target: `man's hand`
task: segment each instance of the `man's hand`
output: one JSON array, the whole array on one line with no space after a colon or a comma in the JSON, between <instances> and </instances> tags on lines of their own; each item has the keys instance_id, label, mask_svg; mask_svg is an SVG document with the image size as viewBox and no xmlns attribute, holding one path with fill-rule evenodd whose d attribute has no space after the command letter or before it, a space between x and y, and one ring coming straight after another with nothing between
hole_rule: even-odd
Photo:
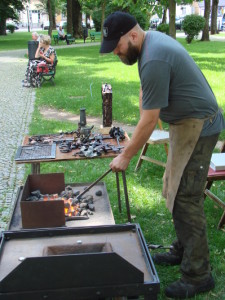
<instances>
[{"instance_id":1,"label":"man's hand","mask_svg":"<svg viewBox=\"0 0 225 300\"><path fill-rule=\"evenodd\" d=\"M110 164L110 168L111 168L113 172L117 172L124 171L126 170L129 164L130 160L131 159L127 157L122 153L120 154L115 158L113 160Z\"/></svg>"},{"instance_id":2,"label":"man's hand","mask_svg":"<svg viewBox=\"0 0 225 300\"><path fill-rule=\"evenodd\" d=\"M157 123L159 116L160 109L155 109L151 110L143 110L141 115L141 119L140 119L132 136L132 138L129 142L127 146L123 149L123 152L114 159L110 164L110 168L115 172L121 171L125 171L128 166L130 161L132 158L138 151L146 143L153 131Z\"/></svg>"}]
</instances>

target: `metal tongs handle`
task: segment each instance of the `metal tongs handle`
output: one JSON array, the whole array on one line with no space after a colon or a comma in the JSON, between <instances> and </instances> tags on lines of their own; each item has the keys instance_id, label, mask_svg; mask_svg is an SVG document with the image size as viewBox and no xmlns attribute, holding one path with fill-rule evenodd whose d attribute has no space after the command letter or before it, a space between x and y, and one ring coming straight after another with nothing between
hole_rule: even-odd
<instances>
[{"instance_id":1,"label":"metal tongs handle","mask_svg":"<svg viewBox=\"0 0 225 300\"><path fill-rule=\"evenodd\" d=\"M77 196L77 199L81 198L81 197L86 193L94 186L103 178L109 173L113 170L111 168L107 171L94 182L89 186L81 193Z\"/></svg>"}]
</instances>

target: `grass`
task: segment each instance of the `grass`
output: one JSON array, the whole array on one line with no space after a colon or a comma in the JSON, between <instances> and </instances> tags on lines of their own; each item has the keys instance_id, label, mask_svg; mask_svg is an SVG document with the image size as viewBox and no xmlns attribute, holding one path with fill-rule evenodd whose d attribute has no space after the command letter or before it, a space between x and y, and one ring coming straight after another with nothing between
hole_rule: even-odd
<instances>
[{"instance_id":1,"label":"grass","mask_svg":"<svg viewBox=\"0 0 225 300\"><path fill-rule=\"evenodd\" d=\"M12 50L21 49L27 49L27 44L30 39L31 41L31 32L19 32L15 31L13 34L9 33L5 36L0 36L0 51ZM42 31L37 31L38 34L48 34L47 30L40 30ZM83 39L76 39L76 44L83 44ZM86 39L86 43L90 43L91 42L90 37ZM52 35L57 34L57 30L53 30ZM100 37L96 37L96 41L100 41ZM59 45L65 45L65 43L61 42L59 42ZM54 45L54 41L52 37L52 45ZM34 31L36 30L31 30Z\"/></svg>"},{"instance_id":2,"label":"grass","mask_svg":"<svg viewBox=\"0 0 225 300\"><path fill-rule=\"evenodd\" d=\"M43 118L39 111L39 107L48 106L78 114L81 107L85 107L88 116L102 116L101 83L111 83L113 91L113 116L114 120L133 125L137 123L139 117L138 106L139 82L137 66L128 67L120 63L114 55L99 56L99 47L94 46L82 48L71 48L57 49L58 62L54 88L49 84L44 84L42 88L36 90L36 97L35 108L30 126L30 134L54 133L63 130L73 130L78 128L76 123L57 121L50 121ZM169 245L175 237L171 215L165 207L165 202L161 195L162 185L163 168L144 162L139 172L135 173L134 169L137 161L137 155L131 162L126 173L132 215L135 222L140 224L146 240L149 243ZM221 107L225 112L224 89L224 70L225 60L223 43L217 42L201 42L195 41L188 46L183 39L179 39L199 66L211 85ZM224 275L225 271L225 233L216 229L217 225L222 214L222 210L215 205L213 201L207 199L205 204L211 263L217 287L211 293L195 296L196 300L225 299ZM41 173L47 173L60 172L65 173L65 179L67 183L80 182L92 182L102 175L109 167L110 159L91 159L91 160L72 162L46 163L41 165ZM115 220L117 224L127 222L125 203L122 195L123 210L121 215L118 211L116 184L114 174L110 174L103 179L106 184L109 197ZM179 278L179 267L160 267L156 266L161 284L161 291L158 299L165 299L163 291L165 286ZM160 146L153 146L151 153L157 158L166 159L164 148ZM212 189L224 201L224 182L219 182L214 185ZM225 139L225 132L222 132L220 139ZM9 40L7 47L12 47ZM27 175L31 169L27 167ZM5 47L0 43L1 49Z\"/></svg>"}]
</instances>

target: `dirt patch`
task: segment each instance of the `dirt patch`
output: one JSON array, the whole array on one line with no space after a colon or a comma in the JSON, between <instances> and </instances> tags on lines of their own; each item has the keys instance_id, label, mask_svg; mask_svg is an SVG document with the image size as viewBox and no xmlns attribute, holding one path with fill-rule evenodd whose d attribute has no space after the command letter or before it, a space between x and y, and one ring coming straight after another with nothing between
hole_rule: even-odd
<instances>
[{"instance_id":1,"label":"dirt patch","mask_svg":"<svg viewBox=\"0 0 225 300\"><path fill-rule=\"evenodd\" d=\"M80 116L78 115L73 114L69 112L65 112L65 111L47 107L42 107L40 110L41 115L46 119L51 120L70 121L68 122L78 123L80 119ZM89 126L95 125L93 126L98 129L102 124L102 118L93 117L91 116L86 116L88 125ZM113 122L113 126L118 127L120 127L129 134L133 133L135 129L135 126L132 126L117 122ZM222 140L217 142L216 148L220 150L223 144Z\"/></svg>"},{"instance_id":2,"label":"dirt patch","mask_svg":"<svg viewBox=\"0 0 225 300\"><path fill-rule=\"evenodd\" d=\"M46 107L46 106L40 108L40 112L42 116L46 119L51 120L56 120L77 123L77 125L80 120L80 115L76 115L62 110L58 110L54 108ZM99 129L102 124L102 118L94 117L90 116L86 116L88 126L92 125L96 126L94 127ZM128 133L133 133L135 128L135 126L131 126L121 123L117 122L113 122L113 126L118 127L120 127Z\"/></svg>"}]
</instances>

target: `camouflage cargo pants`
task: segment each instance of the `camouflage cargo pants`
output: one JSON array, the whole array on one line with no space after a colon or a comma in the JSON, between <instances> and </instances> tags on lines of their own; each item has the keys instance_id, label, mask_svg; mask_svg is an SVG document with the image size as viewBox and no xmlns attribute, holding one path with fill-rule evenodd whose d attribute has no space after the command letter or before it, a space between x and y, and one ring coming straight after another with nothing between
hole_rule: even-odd
<instances>
[{"instance_id":1,"label":"camouflage cargo pants","mask_svg":"<svg viewBox=\"0 0 225 300\"><path fill-rule=\"evenodd\" d=\"M183 173L175 201L173 212L173 219L178 241L178 248L182 247L183 253L183 257L181 267L182 278L192 282L196 282L201 281L209 277L210 271L208 241L207 243L206 222L204 211L204 189L206 181L212 152L218 139L219 134L206 137L200 137L189 161Z\"/></svg>"}]
</instances>

